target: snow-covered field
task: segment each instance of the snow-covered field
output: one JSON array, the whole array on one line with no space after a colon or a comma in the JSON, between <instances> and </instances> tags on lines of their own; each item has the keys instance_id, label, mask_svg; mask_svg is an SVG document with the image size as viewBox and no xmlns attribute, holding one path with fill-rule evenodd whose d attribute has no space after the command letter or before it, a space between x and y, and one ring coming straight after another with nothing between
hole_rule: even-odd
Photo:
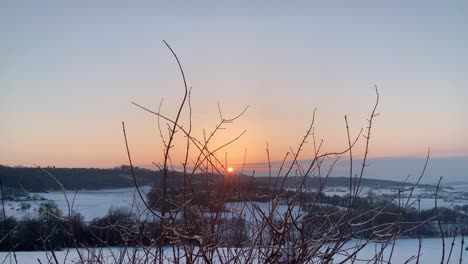
<instances>
[{"instance_id":1,"label":"snow-covered field","mask_svg":"<svg viewBox=\"0 0 468 264\"><path fill-rule=\"evenodd\" d=\"M35 193L30 194L31 196L38 195L47 200L28 201L6 201L5 206L7 216L13 216L18 219L25 217L36 217L40 204L48 200L53 200L66 215L69 209L69 206L82 215L85 221L90 221L95 218L104 216L111 207L117 208L122 207L137 209L141 213L146 210L143 202L134 188L123 188L121 189L98 190L88 191L81 191L75 192L71 191L61 192ZM256 217L260 217L259 210L268 215L271 209L271 204L267 202L247 203L226 203L227 212L223 212L223 217L237 217L241 216L250 221L254 221ZM278 204L273 213L278 216L283 216L288 207L286 204ZM299 206L294 206L291 214L296 217L300 212ZM21 210L21 203L26 203L31 205L30 209ZM141 188L144 194L150 190L150 186L145 186ZM208 217L210 213L206 213Z\"/></svg>"},{"instance_id":2,"label":"snow-covered field","mask_svg":"<svg viewBox=\"0 0 468 264\"><path fill-rule=\"evenodd\" d=\"M111 207L131 207L140 209L142 213L144 206L134 187L121 189L93 190L91 191L83 190L75 192L73 191L66 191L65 193L71 207L82 215L85 221L90 221L94 218L104 216ZM461 206L468 204L468 185L459 185L449 188L442 188L439 192L438 207L446 206L457 205ZM18 219L25 217L36 217L39 204L44 201L39 200L35 201L27 200L29 201L5 201L5 208L7 216L13 216ZM420 205L421 209L429 209L434 207L435 203L434 194L435 190L427 190L423 188L415 188L410 202L414 207L418 206L417 199L420 199ZM236 213L244 209L244 213L250 214L254 211L260 209L264 212L268 212L269 208L268 203L255 203L259 206L253 207L251 205L243 209L244 203L231 203L226 206L228 210L227 215L236 216ZM62 211L66 214L69 208L63 192L50 192L46 193L31 193L31 196L39 196L45 199L54 201ZM371 194L379 196L383 195L392 196L399 190L395 188L381 188L379 189L364 187L360 190L360 195L365 196ZM350 190L344 187L325 188L326 195L336 195L343 196L348 194ZM287 207L286 205L279 205L276 209L278 215L283 215ZM149 185L142 187L143 193L147 193L150 189ZM294 214L299 214L299 207L296 206ZM29 204L30 208L24 208L24 204Z\"/></svg>"},{"instance_id":3,"label":"snow-covered field","mask_svg":"<svg viewBox=\"0 0 468 264\"><path fill-rule=\"evenodd\" d=\"M452 187L443 187L439 190L437 204L438 207L448 207L456 205L462 206L468 204L468 185L455 185ZM420 201L420 208L423 210L430 209L435 207L435 189L428 189L421 187L416 187L412 193L409 202L410 205L416 208L418 207L418 198ZM359 196L365 197L371 194L378 196L385 195L388 197L392 197L398 193L399 189L397 188L378 188L362 187L359 192ZM349 189L346 187L334 187L332 188L326 188L324 191L325 194L331 196L336 195L341 196L345 196L349 194ZM404 191L401 197L403 202L406 203L407 198L411 193L408 191ZM394 202L398 202L396 198Z\"/></svg>"},{"instance_id":4,"label":"snow-covered field","mask_svg":"<svg viewBox=\"0 0 468 264\"><path fill-rule=\"evenodd\" d=\"M90 258L97 255L103 263L114 263L121 259L126 263L131 263L131 259L136 263L151 263L155 249L147 248L96 248L92 249L80 249L80 254L85 258ZM418 252L418 239L398 239L395 244L392 255L391 263L416 263L416 256ZM419 263L441 263L442 251L442 244L441 239L435 238L425 238L423 240L420 259ZM52 254L45 252L38 251L34 252L15 252L18 263L39 263L38 258L41 263L56 263L52 259ZM365 247L357 254L356 263L374 263L373 257L380 251L382 244L376 243L371 243ZM449 254L452 238L446 238L446 250L444 263L456 263L460 263L460 252L467 254L465 250L461 248L461 238L455 238L455 245L449 262L447 260ZM71 249L68 251L57 251L55 254L59 263L79 263L79 255L76 249ZM223 249L219 249L221 258L214 258L215 263L223 263L228 261L228 259L241 253L247 249ZM166 247L164 250L165 263L174 263L174 251L172 247ZM0 252L0 263L14 263L13 254L9 252ZM349 248L348 253L351 254L354 250L353 248L362 241L354 240L347 243L343 249ZM385 250L382 257L385 264L388 259L392 251L391 244ZM335 256L333 263L338 263L346 258L346 253L344 254ZM461 263L468 263L468 256L463 256ZM262 263L262 260L254 259L252 263ZM144 256L149 252L149 260ZM184 255L180 250L178 255ZM257 258L261 256L258 253ZM182 258L181 263L184 263ZM405 262L410 259L412 260Z\"/></svg>"},{"instance_id":5,"label":"snow-covered field","mask_svg":"<svg viewBox=\"0 0 468 264\"><path fill-rule=\"evenodd\" d=\"M69 203L73 209L84 216L85 221L89 221L94 218L104 216L111 207L139 208L143 212L144 206L134 187L121 189L82 191L75 192L71 191L62 192L32 193L31 196L40 196L47 200L53 200L64 213L68 213ZM258 203L226 203L226 212L222 212L224 217L242 217L251 223L261 220L260 213L269 214L272 206L269 202ZM5 201L6 214L20 219L25 216L36 217L39 205L43 200L28 201ZM444 188L439 192L438 206L448 206L453 204L466 205L467 201L468 185L449 188ZM418 252L418 239L399 239L396 243L391 263L403 263ZM426 238L423 242L421 258L419 263L440 263L441 253L441 240L437 238ZM421 209L426 209L434 207L434 190L428 190L421 188L416 188L413 194L413 201L419 198L421 199ZM18 263L38 263L37 258L43 263L49 263L48 256L45 252L16 252ZM77 250L73 249L69 251L59 251L55 253L59 263L75 263L79 259ZM358 259L362 259L362 263L367 263L381 247L381 244L374 243L365 247L358 255ZM122 249L116 248L94 249L93 253L100 254L109 263L113 263L113 257L121 257ZM393 195L397 189L387 188L377 189L363 188L361 192L363 196L372 193L376 195ZM456 238L455 244L450 263L459 263L460 252L468 252L461 248L460 238ZM327 195L346 195L348 190L344 187L337 187L325 190ZM0 252L0 263L14 263L13 255L7 252ZM275 209L273 215L282 216L287 212L288 205L279 203ZM173 248L166 248L165 254L167 258L165 262L171 262ZM294 206L291 214L295 217L303 214L299 206ZM131 248L126 251L137 251L140 256L144 255L145 250L140 248ZM355 240L348 243L344 248L352 248L359 242ZM447 251L445 256L446 260L452 239L446 239ZM347 256L336 256L334 263L342 260ZM385 251L383 258L387 259L390 253L390 248ZM149 191L150 187L146 186L141 189L145 193ZM25 209L23 204L30 204L30 208ZM89 250L81 250L84 255L88 254ZM468 264L468 256L464 262ZM65 199L65 194L69 202ZM352 249L348 251L352 254ZM238 253L228 251L233 254ZM227 249L221 249L227 252Z\"/></svg>"},{"instance_id":6,"label":"snow-covered field","mask_svg":"<svg viewBox=\"0 0 468 264\"><path fill-rule=\"evenodd\" d=\"M36 193L31 193L30 196L39 195L47 200L28 201L6 201L5 206L7 216L13 216L18 219L20 219L26 216L32 217L36 217L40 204L48 200L53 200L66 215L70 206L82 215L85 221L90 221L94 218L104 216L111 207L117 208L121 207L132 208L136 208L141 212L146 211L143 202L134 188L124 188L122 189L96 190L90 191L78 191L76 194L72 191L60 192ZM241 216L249 220L255 220L255 217L260 217L259 210L268 215L271 209L271 204L267 202L247 203L239 202L241 203L227 203L226 206L227 211L222 213L224 217L237 217ZM288 207L286 204L278 204L273 213L278 216L283 216ZM296 217L300 212L299 206L294 206L291 214ZM32 206L26 210L21 210L21 203L26 203ZM150 189L148 185L140 189L146 194ZM206 213L208 217L210 213Z\"/></svg>"},{"instance_id":7,"label":"snow-covered field","mask_svg":"<svg viewBox=\"0 0 468 264\"><path fill-rule=\"evenodd\" d=\"M133 208L142 208L143 205L139 196L135 188L123 188L121 189L95 190L89 191L77 191L75 196L75 191L66 191L65 194L61 192L35 193L31 193L30 196L38 195L48 200L53 200L66 215L69 209L67 199L72 208L83 216L85 221L89 221L97 217L101 217L105 215L111 207L132 207L132 205L137 205ZM7 216L13 216L19 220L25 216L36 217L40 202L41 203L46 201L37 201L5 201L5 207ZM21 210L21 203L27 203L32 206L26 210ZM150 187L145 185L141 190L145 193L149 191Z\"/></svg>"}]
</instances>

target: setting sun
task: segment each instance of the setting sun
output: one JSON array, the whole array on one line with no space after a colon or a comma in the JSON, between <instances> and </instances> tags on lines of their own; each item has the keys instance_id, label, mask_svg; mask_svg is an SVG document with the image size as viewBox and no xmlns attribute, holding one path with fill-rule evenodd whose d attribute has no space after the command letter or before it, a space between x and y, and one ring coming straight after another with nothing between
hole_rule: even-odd
<instances>
[{"instance_id":1,"label":"setting sun","mask_svg":"<svg viewBox=\"0 0 468 264\"><path fill-rule=\"evenodd\" d=\"M227 170L228 173L231 173L235 170L231 167L229 167Z\"/></svg>"}]
</instances>

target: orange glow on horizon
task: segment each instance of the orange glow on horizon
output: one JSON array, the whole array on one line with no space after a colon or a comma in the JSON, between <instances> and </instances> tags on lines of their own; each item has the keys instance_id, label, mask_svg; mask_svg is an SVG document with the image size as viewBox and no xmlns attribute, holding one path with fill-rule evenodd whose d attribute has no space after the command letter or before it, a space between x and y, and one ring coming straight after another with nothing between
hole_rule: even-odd
<instances>
[{"instance_id":1,"label":"orange glow on horizon","mask_svg":"<svg viewBox=\"0 0 468 264\"><path fill-rule=\"evenodd\" d=\"M231 167L229 167L228 169L227 167L227 172L230 173L231 173L235 170Z\"/></svg>"}]
</instances>

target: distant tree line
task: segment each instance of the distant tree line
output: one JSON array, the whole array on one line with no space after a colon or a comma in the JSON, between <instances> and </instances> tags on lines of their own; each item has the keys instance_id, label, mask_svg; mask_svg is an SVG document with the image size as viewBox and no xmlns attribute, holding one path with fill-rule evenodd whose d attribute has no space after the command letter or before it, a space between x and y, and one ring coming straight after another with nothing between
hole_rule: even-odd
<instances>
[{"instance_id":1,"label":"distant tree line","mask_svg":"<svg viewBox=\"0 0 468 264\"><path fill-rule=\"evenodd\" d=\"M169 240L162 236L160 225L157 220L143 220L126 208L111 208L105 216L86 222L79 213L73 212L71 216L66 216L53 202L49 201L41 205L38 218L25 218L19 221L12 217L2 218L0 225L0 251L45 251L60 250L64 248L81 248L119 246L169 245ZM242 232L243 220L230 218L219 221L224 225L218 225L218 234L222 236L223 241L228 240L230 244L239 244L247 239L244 232ZM185 234L194 236L198 233L207 219L205 219L193 211L189 211L184 216L190 223L190 232ZM196 239L190 242L197 244ZM236 227L232 233L231 227Z\"/></svg>"},{"instance_id":2,"label":"distant tree line","mask_svg":"<svg viewBox=\"0 0 468 264\"><path fill-rule=\"evenodd\" d=\"M134 182L128 166L122 166L110 169L86 168L57 168L51 167L49 168L13 167L4 166L0 165L0 176L1 184L5 187L24 190L31 192L38 192L60 190L63 188L70 190L84 189L93 190L99 189L118 188L134 187ZM143 185L153 184L159 173L151 170L137 167L135 169L138 184ZM59 181L62 185L60 187Z\"/></svg>"},{"instance_id":3,"label":"distant tree line","mask_svg":"<svg viewBox=\"0 0 468 264\"><path fill-rule=\"evenodd\" d=\"M117 188L134 187L133 177L131 173L130 167L125 165L113 168L106 169L96 168L56 168L56 166L43 168L39 167L12 167L0 165L0 176L1 184L5 187L36 192L60 190L62 188L57 182L61 183L65 189L69 190L84 189L94 190L98 189ZM139 185L152 185L160 183L161 179L161 172L138 167L134 167L135 176ZM270 184L272 179L267 177L239 175L235 175L235 179L237 183L241 183L246 187L253 185L266 186ZM361 185L378 188L408 186L412 183L407 183L387 180L369 179L362 179ZM225 181L219 174L194 174L192 181L195 184L206 181L208 177L210 182ZM327 179L326 187L349 187L349 179L346 177L331 177ZM175 171L170 172L169 184L176 186L183 186L184 178L183 173ZM317 177L307 178L304 188L318 188L322 184ZM296 177L287 177L281 185L285 188L295 187L297 181ZM425 185L421 185L418 187L431 188L435 188L435 186ZM53 178L49 175L53 175L56 179Z\"/></svg>"}]
</instances>

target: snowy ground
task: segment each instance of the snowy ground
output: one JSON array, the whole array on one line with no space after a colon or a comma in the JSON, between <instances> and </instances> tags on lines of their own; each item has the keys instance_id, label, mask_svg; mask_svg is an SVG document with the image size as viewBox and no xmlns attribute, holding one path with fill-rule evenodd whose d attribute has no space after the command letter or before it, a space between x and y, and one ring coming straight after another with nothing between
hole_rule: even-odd
<instances>
[{"instance_id":1,"label":"snowy ground","mask_svg":"<svg viewBox=\"0 0 468 264\"><path fill-rule=\"evenodd\" d=\"M468 204L468 185L456 185L452 187L441 187L438 193L437 207L448 207L456 205L462 206ZM409 204L416 208L418 207L418 198L420 201L420 207L422 210L434 208L435 206L435 189L428 189L421 187L416 187L413 192ZM377 196L384 195L388 197L392 197L398 193L399 189L397 188L379 188L379 189L367 187L362 187L359 192L360 196L365 197L370 194L377 195ZM325 194L331 196L336 195L341 196L345 196L349 194L349 188L345 187L334 187L332 188L326 188L324 191ZM406 203L406 198L410 195L410 191L405 191L402 196L403 201ZM395 202L397 202L396 198Z\"/></svg>"},{"instance_id":2,"label":"snowy ground","mask_svg":"<svg viewBox=\"0 0 468 264\"><path fill-rule=\"evenodd\" d=\"M66 191L64 196L64 192L32 193L29 195L33 196L36 194L48 200L53 200L66 215L68 211L68 207L67 198L73 210L78 212L83 216L85 221L89 221L97 217L101 217L105 215L111 207L131 207L135 204L137 208L142 208L143 205L137 193L135 188L123 188L121 189L98 190L86 191L77 191L75 196L75 191ZM45 202L46 201L5 201L5 207L7 216L13 216L18 219L28 216L33 217L37 216L37 211L40 203ZM27 210L21 210L21 203L28 203L32 206ZM144 193L149 191L150 187L146 186L141 188Z\"/></svg>"},{"instance_id":3,"label":"snowy ground","mask_svg":"<svg viewBox=\"0 0 468 264\"><path fill-rule=\"evenodd\" d=\"M144 261L150 261L156 249L140 248L104 248L100 249L80 249L80 253L84 258L88 257L97 256L105 263L114 263L121 258L124 263L129 263L134 257L133 251L137 253L134 263L147 263ZM391 261L393 263L404 263L409 259L413 258L409 263L416 263L415 257L418 251L418 239L399 239L395 244ZM442 252L441 247L441 239L435 238L427 238L423 240L421 254L419 263L441 263ZM38 251L34 252L15 252L18 263L39 263L38 258L41 263L48 263L51 258L51 254L45 252ZM460 252L466 255L466 251L461 248L461 238L456 238L452 254L449 262L447 260L449 254L452 238L446 238L447 249L446 250L444 263L465 263L468 258L464 256L461 262L460 261ZM383 244L375 243L371 243L358 253L357 258L355 263L375 263L372 259L381 248ZM80 260L76 248L69 251L58 251L55 254L59 263L76 263ZM221 256L220 259L214 258L216 263L220 263L225 262L246 249L225 249L223 248L219 250ZM9 252L0 252L0 263L14 263L13 254ZM174 262L173 248L167 246L164 250L165 263L170 263ZM353 252L352 248L362 242L355 240L346 244L344 248L350 248L348 251L349 254ZM338 263L346 258L346 254L335 256L333 263ZM384 252L383 259L388 261L391 251L391 245ZM145 255L150 251L150 259L146 259ZM263 261L258 259L251 262L255 263L260 263ZM178 253L182 256L182 251Z\"/></svg>"},{"instance_id":4,"label":"snowy ground","mask_svg":"<svg viewBox=\"0 0 468 264\"><path fill-rule=\"evenodd\" d=\"M74 192L67 190L66 195L73 209L84 215L85 221L89 221L96 217L103 217L111 207L132 207L143 208L143 204L134 188L126 188L122 189L83 191ZM272 206L269 202L263 203L227 203L224 217L233 217L242 216L248 221L252 223L256 222L260 211L265 214L269 214ZM42 201L32 201L5 201L5 207L7 215L12 215L19 219L25 216L36 217L38 206ZM468 185L449 188L443 188L440 193L439 206L448 206L452 204L466 205L467 201ZM403 263L408 259L416 254L418 249L418 239L399 239L396 244L392 258L392 263ZM440 263L441 253L441 240L437 238L424 239L420 263ZM18 263L38 263L37 258L43 263L48 263L46 252L17 252ZM428 190L419 187L413 194L415 198L421 197L421 208L426 209L434 207L434 190ZM48 193L39 193L30 195L41 196L48 200L52 200L66 213L69 209L63 192L50 192ZM381 246L381 244L372 244L365 247L358 255L358 259L363 259L362 263L367 263ZM56 253L59 263L75 263L78 258L77 250L71 250L70 252L60 251ZM108 263L113 263L113 257L120 254L121 249L113 248L111 249L96 249ZM383 189L362 188L361 194L366 195L370 192L378 195L395 193L396 189L389 188ZM454 252L449 263L459 263L460 252L467 253L463 248L461 251L460 238L455 241ZM348 190L344 186L325 190L328 195L346 195ZM7 252L0 252L0 263L14 263L13 256ZM286 204L279 204L276 208L274 214L280 216L284 215L288 208ZM298 216L302 214L299 206L295 206L292 211L292 216ZM167 248L165 253L168 258L166 262L172 262L168 259L172 254L172 248ZM446 238L447 251L445 256L447 260L451 240ZM26 203L32 205L29 209L21 210L21 203ZM352 241L345 246L351 248L360 241ZM335 263L345 258L345 256L336 256ZM143 249L132 249L128 250L137 250L139 255L144 255ZM390 250L385 250L384 259L388 258ZM149 187L143 187L143 193L149 192ZM461 263L468 263L468 258Z\"/></svg>"},{"instance_id":5,"label":"snowy ground","mask_svg":"<svg viewBox=\"0 0 468 264\"><path fill-rule=\"evenodd\" d=\"M84 190L76 192L76 197L74 191L66 191L65 193L73 209L83 215L85 221L90 221L94 218L104 216L111 207L133 207L143 209L144 205L136 192L135 188L124 188L122 189L96 190L88 191ZM447 207L453 205L464 205L468 204L468 185L459 185L449 188L442 188L439 193L438 206L443 206ZM7 216L13 216L18 219L25 217L36 217L39 204L45 201L29 201L5 201L5 208ZM431 189L416 188L413 193L411 201L414 207L418 206L417 199L420 199L420 203L421 209L429 209L434 207L435 203L434 194L435 190ZM65 214L68 212L68 205L63 192L50 192L46 193L31 193L31 196L40 196L48 200L53 200ZM359 195L366 196L371 193L375 195L393 195L398 192L398 188L390 188L372 189L368 187L363 187ZM228 210L226 216L234 216L243 209L244 203L231 203L226 205ZM326 195L336 195L343 196L348 194L350 190L344 187L325 188ZM246 214L250 214L254 211L259 209L267 213L269 209L268 203L256 203L258 207L247 206L244 211ZM279 205L276 209L276 215L283 215L287 207L286 205ZM22 210L22 203L29 204L30 208ZM144 193L149 191L150 187L146 186L141 188ZM295 207L294 214L299 214L299 207Z\"/></svg>"},{"instance_id":6,"label":"snowy ground","mask_svg":"<svg viewBox=\"0 0 468 264\"><path fill-rule=\"evenodd\" d=\"M132 208L138 208L140 212L146 211L144 205L135 189L136 188L125 188L121 189L100 190L86 191L78 191L76 194L72 191L60 192L36 193L31 193L30 196L39 195L47 200L45 200L31 201L6 201L5 206L7 216L13 216L18 219L20 219L26 216L35 218L40 204L48 200L53 200L63 212L67 214L69 206L84 216L84 221L90 221L94 218L104 216L108 211L112 207L116 208L121 207ZM242 216L249 221L254 221L256 217L260 218L259 211L268 215L272 207L270 203L266 202L248 203L241 202L239 203L226 203L227 212L223 212L223 217L237 217ZM288 208L287 204L278 204L273 212L277 216L283 216ZM299 206L295 206L291 215L296 216L301 213ZM26 203L32 206L26 210L21 210L21 203ZM142 188L143 193L147 193L151 187L146 186ZM210 212L205 214L209 216Z\"/></svg>"}]
</instances>

